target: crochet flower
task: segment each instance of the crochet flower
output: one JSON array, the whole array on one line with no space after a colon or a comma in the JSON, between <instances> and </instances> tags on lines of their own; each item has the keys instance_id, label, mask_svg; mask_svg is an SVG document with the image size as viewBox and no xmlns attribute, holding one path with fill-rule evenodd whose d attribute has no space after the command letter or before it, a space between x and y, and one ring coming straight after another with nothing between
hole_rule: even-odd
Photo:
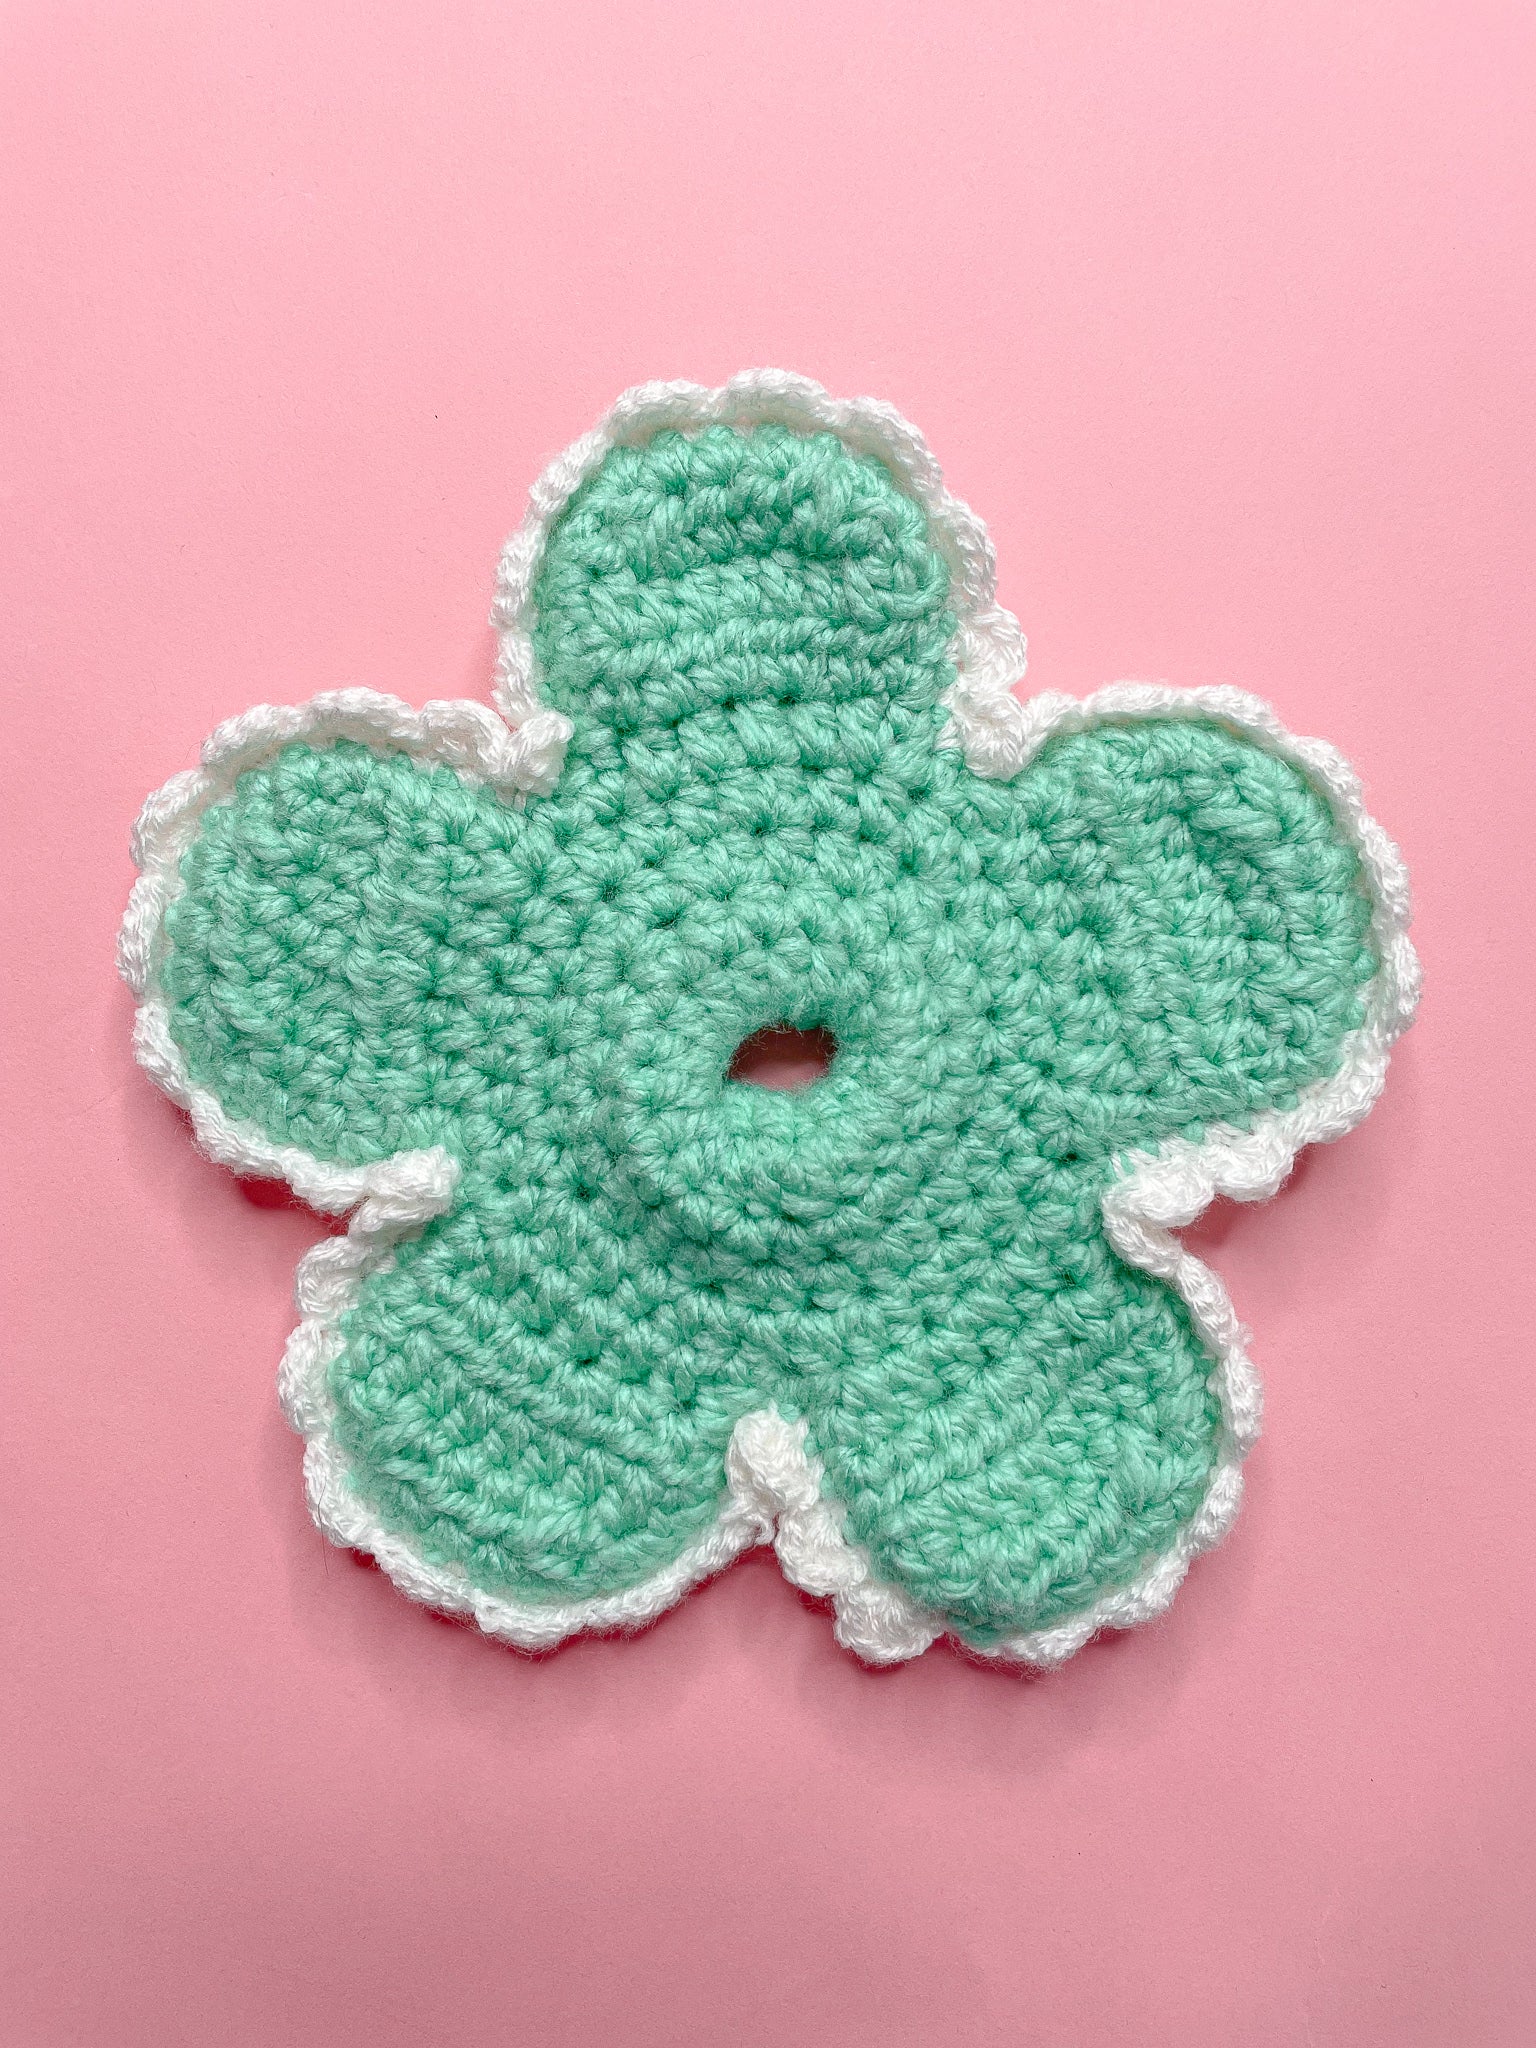
<instances>
[{"instance_id":1,"label":"crochet flower","mask_svg":"<svg viewBox=\"0 0 1536 2048\"><path fill-rule=\"evenodd\" d=\"M501 566L499 707L403 704L360 690L236 718L145 810L123 964L142 997L137 1047L215 1155L356 1216L305 1260L283 1383L318 1521L335 1540L372 1552L407 1592L526 1646L646 1620L751 1542L774 1540L792 1577L836 1602L840 1638L875 1661L911 1656L944 1631L987 1653L1055 1662L1097 1629L1154 1613L1230 1519L1259 1402L1225 1292L1171 1235L1217 1192L1272 1193L1302 1143L1347 1129L1373 1101L1416 987L1402 869L1341 760L1236 693L1135 688L1020 703L1023 639L994 599L987 538L896 414L767 372L716 390L647 386L549 470ZM779 1093L731 1077L736 1048L769 1025L828 1034L836 1054L813 1086Z\"/></svg>"}]
</instances>

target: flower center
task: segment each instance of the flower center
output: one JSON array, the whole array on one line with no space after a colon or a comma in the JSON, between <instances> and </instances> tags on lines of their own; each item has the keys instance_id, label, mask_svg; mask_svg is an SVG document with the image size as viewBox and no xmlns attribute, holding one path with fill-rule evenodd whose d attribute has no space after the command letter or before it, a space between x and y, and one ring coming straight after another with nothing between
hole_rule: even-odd
<instances>
[{"instance_id":1,"label":"flower center","mask_svg":"<svg viewBox=\"0 0 1536 2048\"><path fill-rule=\"evenodd\" d=\"M838 1048L833 1034L824 1028L800 1029L781 1023L763 1028L744 1039L735 1049L727 1069L727 1079L782 1091L802 1089L826 1076Z\"/></svg>"}]
</instances>

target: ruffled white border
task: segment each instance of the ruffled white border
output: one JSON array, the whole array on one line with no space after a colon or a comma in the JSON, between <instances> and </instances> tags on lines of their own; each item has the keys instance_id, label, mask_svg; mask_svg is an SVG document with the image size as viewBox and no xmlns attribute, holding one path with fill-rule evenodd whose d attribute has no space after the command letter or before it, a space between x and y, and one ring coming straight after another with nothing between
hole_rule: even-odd
<instances>
[{"instance_id":1,"label":"ruffled white border","mask_svg":"<svg viewBox=\"0 0 1536 2048\"><path fill-rule=\"evenodd\" d=\"M159 1086L190 1113L198 1141L213 1158L242 1172L283 1179L316 1208L355 1211L346 1236L316 1245L297 1270L298 1325L286 1348L278 1383L287 1417L304 1438L306 1487L314 1518L332 1542L371 1554L404 1593L440 1611L472 1617L489 1636L542 1649L578 1632L636 1628L751 1546L771 1540L791 1581L834 1602L837 1639L871 1663L895 1663L923 1652L949 1625L876 1577L867 1551L845 1538L843 1510L822 1491L822 1465L807 1449L804 1425L764 1408L738 1423L727 1454L727 1493L712 1528L665 1569L620 1594L554 1605L514 1602L476 1591L461 1568L430 1565L353 1493L336 1433L328 1371L340 1348L339 1323L400 1241L451 1205L458 1167L442 1150L405 1153L363 1168L335 1166L233 1118L187 1074L159 983L166 912L181 890L180 864L206 808L229 797L239 776L298 740L352 739L448 766L516 801L556 784L570 723L536 700L530 595L550 524L612 446L718 422L835 432L850 448L879 456L924 509L953 575L956 672L942 744L959 747L976 773L1014 776L1051 736L1110 720L1157 717L1213 719L1300 767L1328 799L1369 883L1380 970L1365 992L1366 1022L1347 1039L1339 1072L1245 1131L1222 1129L1133 1158L1103 1200L1106 1229L1121 1256L1175 1286L1212 1354L1223 1421L1221 1451L1202 1505L1175 1544L1135 1581L1061 1623L986 1647L984 1654L1042 1666L1060 1664L1102 1627L1129 1627L1165 1610L1194 1556L1225 1534L1241 1498L1241 1461L1258 1434L1261 1395L1224 1285L1172 1235L1220 1193L1247 1200L1273 1194L1303 1146L1339 1137L1365 1115L1382 1088L1390 1046L1411 1019L1418 989L1406 874L1397 850L1365 810L1357 777L1331 745L1289 735L1262 703L1239 692L1118 683L1082 702L1053 694L1019 702L1026 646L1015 618L996 604L993 551L981 522L947 492L921 435L892 408L870 400L835 400L813 383L777 370L746 373L717 390L675 382L628 391L599 426L554 461L533 488L528 518L501 555L493 620L501 632L495 698L507 724L473 701L434 702L420 710L366 689L324 694L299 707L258 707L221 725L204 746L200 767L174 777L144 805L133 840L140 870L120 932L120 970L139 999L134 1051Z\"/></svg>"}]
</instances>

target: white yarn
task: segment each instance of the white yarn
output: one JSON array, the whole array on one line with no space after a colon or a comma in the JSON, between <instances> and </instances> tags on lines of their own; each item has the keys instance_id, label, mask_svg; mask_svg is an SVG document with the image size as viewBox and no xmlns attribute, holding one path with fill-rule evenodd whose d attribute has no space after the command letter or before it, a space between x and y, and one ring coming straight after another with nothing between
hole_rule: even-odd
<instances>
[{"instance_id":1,"label":"white yarn","mask_svg":"<svg viewBox=\"0 0 1536 2048\"><path fill-rule=\"evenodd\" d=\"M120 970L139 999L135 1054L165 1092L189 1111L202 1149L237 1170L286 1180L303 1200L324 1211L355 1210L346 1236L316 1245L297 1270L300 1323L287 1344L278 1382L286 1416L305 1440L305 1482L314 1519L334 1543L369 1553L407 1595L525 1649L545 1648L577 1632L636 1628L751 1546L772 1540L787 1577L835 1606L837 1640L873 1664L918 1656L948 1625L876 1577L867 1551L845 1537L843 1509L822 1491L823 1466L807 1449L805 1425L766 1407L738 1422L727 1453L727 1488L716 1522L672 1564L623 1593L548 1606L496 1598L472 1589L461 1568L434 1565L381 1523L350 1486L328 1380L343 1319L399 1242L451 1206L458 1168L442 1149L401 1154L367 1167L338 1167L230 1117L188 1074L159 984L166 913L182 889L179 865L205 810L229 797L239 777L299 739L385 744L521 799L554 788L572 727L535 695L531 593L551 522L612 446L643 440L660 429L779 422L801 431L833 431L857 452L877 454L928 513L934 542L950 565L957 627L943 744L958 747L978 774L1015 776L1051 735L1130 718L1213 717L1306 771L1357 852L1371 895L1379 971L1365 992L1366 1022L1346 1040L1340 1071L1244 1132L1222 1128L1130 1158L1102 1202L1106 1229L1121 1257L1165 1279L1180 1293L1211 1353L1222 1418L1221 1454L1200 1508L1175 1543L1134 1581L1054 1626L979 1649L981 1654L1043 1666L1060 1664L1102 1627L1128 1628L1165 1610L1194 1556L1224 1535L1240 1503L1242 1459L1258 1435L1261 1394L1223 1283L1172 1236L1220 1193L1248 1201L1275 1193L1303 1145L1336 1139L1361 1119L1381 1091L1391 1044L1411 1019L1418 992L1406 873L1394 846L1365 810L1358 778L1329 744L1291 736L1260 701L1238 692L1118 683L1081 702L1050 693L1022 703L1012 694L1025 669L1025 642L1016 620L995 603L994 552L980 520L946 491L920 433L890 407L868 399L833 400L818 385L781 371L748 372L715 391L686 383L638 386L544 472L532 492L529 516L502 554L492 621L501 629L495 701L511 727L474 701L432 702L419 711L369 689L325 693L298 707L260 706L222 724L204 745L201 767L175 776L144 805L133 840L140 870L119 935Z\"/></svg>"}]
</instances>

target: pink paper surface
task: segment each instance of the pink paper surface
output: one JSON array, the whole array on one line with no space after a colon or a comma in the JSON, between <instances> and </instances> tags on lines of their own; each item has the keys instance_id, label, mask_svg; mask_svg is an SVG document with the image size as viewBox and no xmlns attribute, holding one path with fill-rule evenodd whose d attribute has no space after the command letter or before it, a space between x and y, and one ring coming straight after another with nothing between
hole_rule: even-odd
<instances>
[{"instance_id":1,"label":"pink paper surface","mask_svg":"<svg viewBox=\"0 0 1536 2048\"><path fill-rule=\"evenodd\" d=\"M1526 5L1326 4L626 4L10 2L0 22L1 673L6 693L6 1267L0 2048L386 2048L471 2041L606 2047L1046 2043L1051 2048L1524 2048L1535 2038L1533 1809L1532 880L1536 14ZM862 1670L760 1555L633 1641L587 1641L532 1662L428 1616L313 1531L274 1389L295 1261L323 1226L207 1163L128 1056L130 1002L110 966L136 806L241 707L361 682L416 700L488 692L490 570L539 467L633 381L768 363L899 404L988 523L1032 646L1031 687L1077 693L1119 676L1242 685L1345 748L1414 868L1428 997L1375 1116L1262 1210L1221 1209L1196 1230L1254 1329L1269 1411L1240 1526L1159 1623L1030 1680L939 1652L883 1676Z\"/></svg>"}]
</instances>

